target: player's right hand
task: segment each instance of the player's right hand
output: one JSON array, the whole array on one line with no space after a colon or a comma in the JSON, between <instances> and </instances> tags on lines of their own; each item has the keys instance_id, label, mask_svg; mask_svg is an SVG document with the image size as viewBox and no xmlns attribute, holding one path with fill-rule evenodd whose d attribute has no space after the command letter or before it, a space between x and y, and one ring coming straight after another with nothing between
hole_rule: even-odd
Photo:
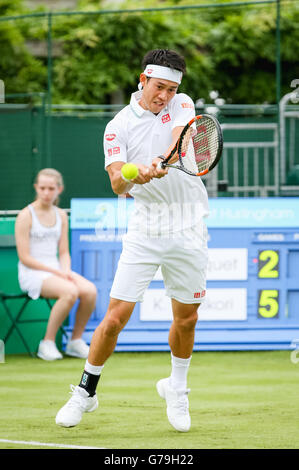
<instances>
[{"instance_id":1,"label":"player's right hand","mask_svg":"<svg viewBox=\"0 0 299 470\"><path fill-rule=\"evenodd\" d=\"M152 169L152 173L154 178L161 178L168 174L168 168L162 169L164 168L159 168L159 164L162 162L161 158L155 158L154 160L153 158L151 169Z\"/></svg>"}]
</instances>

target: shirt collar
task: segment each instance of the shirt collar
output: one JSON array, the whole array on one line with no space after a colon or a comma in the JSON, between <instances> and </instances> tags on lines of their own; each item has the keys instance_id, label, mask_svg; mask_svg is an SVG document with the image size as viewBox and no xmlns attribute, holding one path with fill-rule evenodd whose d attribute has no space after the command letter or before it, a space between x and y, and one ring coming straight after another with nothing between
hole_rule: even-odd
<instances>
[{"instance_id":1,"label":"shirt collar","mask_svg":"<svg viewBox=\"0 0 299 470\"><path fill-rule=\"evenodd\" d=\"M137 92L132 93L130 102L130 106L134 113L138 117L140 117L147 111L139 105L139 102L141 98L142 93L141 91L137 91Z\"/></svg>"},{"instance_id":2,"label":"shirt collar","mask_svg":"<svg viewBox=\"0 0 299 470\"><path fill-rule=\"evenodd\" d=\"M135 115L140 118L144 113L148 112L151 114L152 114L150 111L146 110L138 104L140 100L142 95L142 91L138 91L131 94L130 106ZM168 105L166 105L166 106L159 114L168 110Z\"/></svg>"}]
</instances>

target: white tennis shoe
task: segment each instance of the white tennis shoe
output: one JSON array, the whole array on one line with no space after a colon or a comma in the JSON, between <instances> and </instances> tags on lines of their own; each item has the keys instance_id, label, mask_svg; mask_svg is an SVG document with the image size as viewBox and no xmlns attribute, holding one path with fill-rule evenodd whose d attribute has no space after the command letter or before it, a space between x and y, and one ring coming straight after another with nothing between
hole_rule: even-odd
<instances>
[{"instance_id":1,"label":"white tennis shoe","mask_svg":"<svg viewBox=\"0 0 299 470\"><path fill-rule=\"evenodd\" d=\"M177 431L184 432L188 432L191 426L191 421L189 413L189 406L188 393L190 392L190 388L184 391L177 391L172 388L169 382L169 378L165 378L158 381L156 385L157 390L159 395L166 401L167 407L167 416L170 423Z\"/></svg>"},{"instance_id":2,"label":"white tennis shoe","mask_svg":"<svg viewBox=\"0 0 299 470\"><path fill-rule=\"evenodd\" d=\"M48 340L41 340L39 344L37 355L40 358L47 361L52 361L60 359L64 358L63 357L63 356L57 348L57 347L54 341Z\"/></svg>"},{"instance_id":3,"label":"white tennis shoe","mask_svg":"<svg viewBox=\"0 0 299 470\"><path fill-rule=\"evenodd\" d=\"M56 424L65 427L71 427L75 426L80 423L84 412L91 412L95 410L98 406L98 401L96 393L93 397L89 396L87 391L81 387L77 386L71 385L71 390L72 396L68 401L58 412L56 416Z\"/></svg>"},{"instance_id":4,"label":"white tennis shoe","mask_svg":"<svg viewBox=\"0 0 299 470\"><path fill-rule=\"evenodd\" d=\"M70 340L67 344L65 352L66 355L79 358L87 359L89 351L89 347L85 342L84 340L80 338L81 339Z\"/></svg>"}]
</instances>

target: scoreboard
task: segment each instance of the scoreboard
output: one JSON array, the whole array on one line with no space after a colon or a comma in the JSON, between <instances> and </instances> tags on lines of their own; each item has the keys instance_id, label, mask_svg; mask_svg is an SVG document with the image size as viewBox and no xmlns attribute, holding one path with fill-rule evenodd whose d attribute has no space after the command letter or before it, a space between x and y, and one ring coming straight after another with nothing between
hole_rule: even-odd
<instances>
[{"instance_id":1,"label":"scoreboard","mask_svg":"<svg viewBox=\"0 0 299 470\"><path fill-rule=\"evenodd\" d=\"M194 350L223 350L290 349L299 336L299 198L211 198L210 203L210 216L206 219L209 235L209 258L206 299L198 309L198 320L196 328ZM116 199L73 199L71 207L71 246L73 269L91 280L97 286L98 296L96 308L86 328L85 339L89 344L94 330L104 316L109 302L109 294L122 246L121 239L126 230L127 222L134 205L133 199L120 198ZM160 268L144 295L144 302L137 303L131 318L119 337L116 350L131 351L143 351L168 350L168 332L172 320L171 301L165 294L163 279ZM71 312L69 329L74 326L75 309Z\"/></svg>"}]
</instances>

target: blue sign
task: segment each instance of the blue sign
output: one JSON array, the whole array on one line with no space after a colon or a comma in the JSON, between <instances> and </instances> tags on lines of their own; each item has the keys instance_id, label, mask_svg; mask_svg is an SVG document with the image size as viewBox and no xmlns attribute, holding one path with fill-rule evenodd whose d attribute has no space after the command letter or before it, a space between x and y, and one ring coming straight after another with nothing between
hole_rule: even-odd
<instances>
[{"instance_id":1,"label":"blue sign","mask_svg":"<svg viewBox=\"0 0 299 470\"><path fill-rule=\"evenodd\" d=\"M129 216L134 208L134 200L122 197L119 197L114 199L110 198L105 199L71 199L71 229L86 229L105 230L115 228L126 228L128 223Z\"/></svg>"},{"instance_id":2,"label":"blue sign","mask_svg":"<svg viewBox=\"0 0 299 470\"><path fill-rule=\"evenodd\" d=\"M209 259L206 301L199 307L195 338L194 350L290 349L293 340L299 337L299 198L210 198L210 215L206 220L209 231ZM120 197L112 199L72 199L71 204L71 240L72 268L95 284L98 292L96 307L85 329L84 338L89 343L95 329L106 314L110 298L110 291L122 249L121 236L126 232L129 218L134 208L134 199ZM165 293L163 276L157 273L145 295L144 302L136 304L132 316L119 337L116 350L123 351L140 351L169 350L168 333L172 318L171 303ZM71 311L69 329L74 328L76 308Z\"/></svg>"},{"instance_id":3,"label":"blue sign","mask_svg":"<svg viewBox=\"0 0 299 470\"><path fill-rule=\"evenodd\" d=\"M299 227L299 198L279 198L274 197L272 198L215 198L209 200L210 214L207 220L207 226L215 228L219 227L256 228L265 228L278 227L289 228Z\"/></svg>"},{"instance_id":4,"label":"blue sign","mask_svg":"<svg viewBox=\"0 0 299 470\"><path fill-rule=\"evenodd\" d=\"M275 227L292 228L299 227L299 198L271 198L209 198L210 215L206 219L207 226L210 228L231 228L235 227L240 228L268 228ZM114 199L72 199L71 204L71 229L93 229L97 232L113 229L126 229L129 218L134 208L134 200L130 198L119 197Z\"/></svg>"}]
</instances>

